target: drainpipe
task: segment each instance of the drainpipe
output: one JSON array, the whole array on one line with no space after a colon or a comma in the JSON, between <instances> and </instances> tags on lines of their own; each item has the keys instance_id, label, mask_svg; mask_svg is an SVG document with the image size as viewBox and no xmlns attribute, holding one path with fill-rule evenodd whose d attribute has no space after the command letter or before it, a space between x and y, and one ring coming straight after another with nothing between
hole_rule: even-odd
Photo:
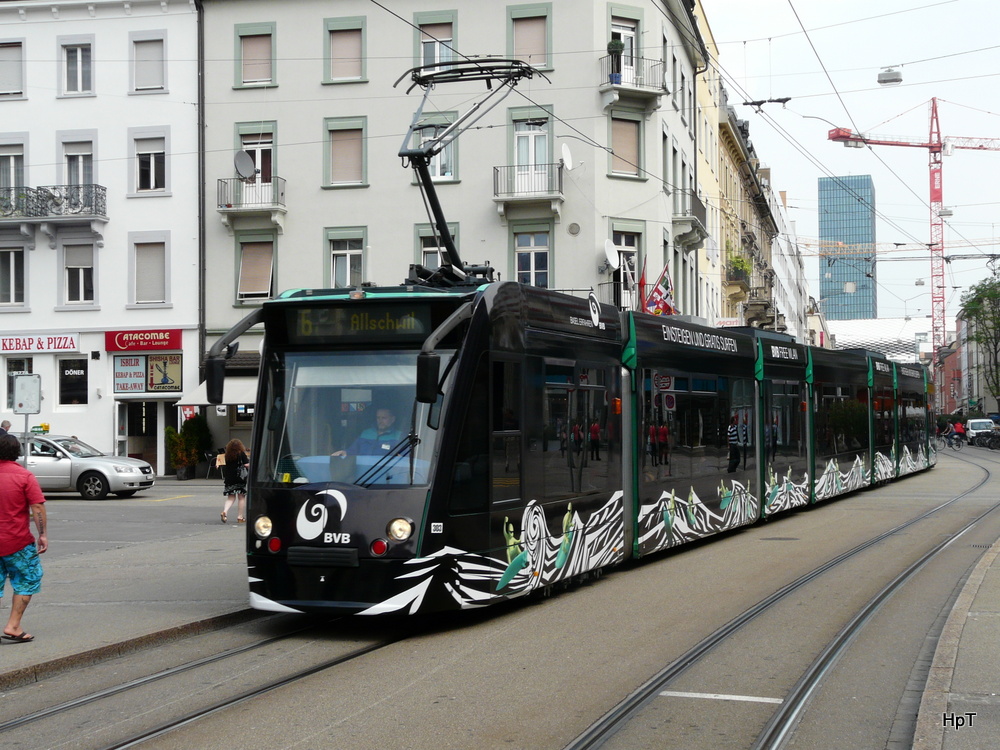
<instances>
[{"instance_id":1,"label":"drainpipe","mask_svg":"<svg viewBox=\"0 0 1000 750\"><path fill-rule=\"evenodd\" d=\"M195 0L197 16L197 64L198 86L197 96L198 158L198 355L200 380L204 379L204 359L206 344L206 291L205 286L206 270L206 242L205 237L206 229L205 206L206 197L205 144L205 71L204 8L202 0Z\"/></svg>"}]
</instances>

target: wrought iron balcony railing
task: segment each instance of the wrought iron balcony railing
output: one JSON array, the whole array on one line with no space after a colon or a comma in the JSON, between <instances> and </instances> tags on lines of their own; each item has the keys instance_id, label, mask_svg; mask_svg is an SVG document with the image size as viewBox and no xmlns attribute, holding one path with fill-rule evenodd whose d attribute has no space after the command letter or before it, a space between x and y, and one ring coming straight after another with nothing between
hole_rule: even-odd
<instances>
[{"instance_id":1,"label":"wrought iron balcony railing","mask_svg":"<svg viewBox=\"0 0 1000 750\"><path fill-rule=\"evenodd\" d=\"M104 217L107 211L106 187L94 184L62 185L31 187L0 187L0 218L30 219L35 218L42 219L56 217Z\"/></svg>"}]
</instances>

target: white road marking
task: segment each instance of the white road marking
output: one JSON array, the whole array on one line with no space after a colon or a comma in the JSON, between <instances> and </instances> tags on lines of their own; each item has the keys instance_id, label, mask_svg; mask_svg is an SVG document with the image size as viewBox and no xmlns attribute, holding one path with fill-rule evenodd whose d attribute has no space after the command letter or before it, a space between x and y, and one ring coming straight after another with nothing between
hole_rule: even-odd
<instances>
[{"instance_id":1,"label":"white road marking","mask_svg":"<svg viewBox=\"0 0 1000 750\"><path fill-rule=\"evenodd\" d=\"M699 698L703 699L722 700L767 703L779 704L783 703L783 699L753 696L747 696L709 693L700 693L673 691L661 691L659 695L663 697Z\"/></svg>"}]
</instances>

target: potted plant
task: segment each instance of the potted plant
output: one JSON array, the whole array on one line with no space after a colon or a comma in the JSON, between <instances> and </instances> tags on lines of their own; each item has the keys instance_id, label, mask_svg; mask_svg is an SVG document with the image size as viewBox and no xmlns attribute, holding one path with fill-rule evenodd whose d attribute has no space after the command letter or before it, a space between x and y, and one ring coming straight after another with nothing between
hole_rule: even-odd
<instances>
[{"instance_id":1,"label":"potted plant","mask_svg":"<svg viewBox=\"0 0 1000 750\"><path fill-rule=\"evenodd\" d=\"M752 267L750 261L744 256L737 254L732 254L728 256L727 261L731 277L748 280L752 271Z\"/></svg>"},{"instance_id":2,"label":"potted plant","mask_svg":"<svg viewBox=\"0 0 1000 750\"><path fill-rule=\"evenodd\" d=\"M176 469L176 476L179 481L194 478L194 468L198 461L197 451L189 447L183 433L168 425L165 429L165 441L171 464Z\"/></svg>"},{"instance_id":3,"label":"potted plant","mask_svg":"<svg viewBox=\"0 0 1000 750\"><path fill-rule=\"evenodd\" d=\"M194 478L195 468L205 454L211 447L211 435L206 418L202 415L197 415L183 422L179 431L169 426L165 428L165 440L171 463L175 467L178 481Z\"/></svg>"},{"instance_id":4,"label":"potted plant","mask_svg":"<svg viewBox=\"0 0 1000 750\"><path fill-rule=\"evenodd\" d=\"M616 85L621 83L622 59L622 54L625 48L624 43L619 39L611 39L607 45L607 49L610 60L610 66L609 79L610 83Z\"/></svg>"}]
</instances>

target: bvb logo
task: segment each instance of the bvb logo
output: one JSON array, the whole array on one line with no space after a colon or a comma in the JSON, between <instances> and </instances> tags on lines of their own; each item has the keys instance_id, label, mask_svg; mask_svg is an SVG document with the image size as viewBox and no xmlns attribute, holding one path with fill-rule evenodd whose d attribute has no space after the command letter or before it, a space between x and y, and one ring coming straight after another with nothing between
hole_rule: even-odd
<instances>
[{"instance_id":1,"label":"bvb logo","mask_svg":"<svg viewBox=\"0 0 1000 750\"><path fill-rule=\"evenodd\" d=\"M599 327L600 317L600 304L594 292L590 292L588 298L591 321L595 327Z\"/></svg>"}]
</instances>

